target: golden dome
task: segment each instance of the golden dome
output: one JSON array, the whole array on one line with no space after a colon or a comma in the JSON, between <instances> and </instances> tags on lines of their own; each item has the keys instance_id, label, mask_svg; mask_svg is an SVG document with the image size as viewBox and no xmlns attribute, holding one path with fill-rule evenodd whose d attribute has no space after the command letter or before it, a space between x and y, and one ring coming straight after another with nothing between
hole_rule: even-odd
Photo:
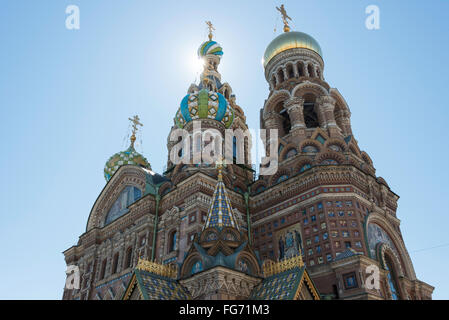
<instances>
[{"instance_id":1,"label":"golden dome","mask_svg":"<svg viewBox=\"0 0 449 320\"><path fill-rule=\"evenodd\" d=\"M320 46L316 40L308 34L302 32L292 31L283 33L272 40L265 51L263 62L264 68L272 58L278 54L289 49L298 48L303 48L308 49L314 51L322 57L322 54Z\"/></svg>"}]
</instances>

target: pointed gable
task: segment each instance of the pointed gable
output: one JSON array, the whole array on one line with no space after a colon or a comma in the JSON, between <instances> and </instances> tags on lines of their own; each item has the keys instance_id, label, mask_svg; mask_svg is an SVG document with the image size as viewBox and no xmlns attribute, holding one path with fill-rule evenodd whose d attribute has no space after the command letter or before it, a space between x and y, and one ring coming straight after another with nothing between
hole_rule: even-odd
<instances>
[{"instance_id":1,"label":"pointed gable","mask_svg":"<svg viewBox=\"0 0 449 320\"><path fill-rule=\"evenodd\" d=\"M227 227L231 227L235 228L239 230L238 224L233 212L231 204L224 183L219 179L214 192L212 200L205 223L203 229L214 227L220 229Z\"/></svg>"}]
</instances>

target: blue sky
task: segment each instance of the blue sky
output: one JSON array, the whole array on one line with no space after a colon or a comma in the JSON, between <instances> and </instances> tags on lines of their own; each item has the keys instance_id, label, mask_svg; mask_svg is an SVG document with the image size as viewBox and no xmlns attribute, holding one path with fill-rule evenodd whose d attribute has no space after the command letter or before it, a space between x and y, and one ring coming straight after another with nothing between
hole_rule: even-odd
<instances>
[{"instance_id":1,"label":"blue sky","mask_svg":"<svg viewBox=\"0 0 449 320\"><path fill-rule=\"evenodd\" d=\"M138 113L143 123L141 151L149 160L156 171L161 172L167 160L166 139L180 101L196 77L194 63L197 47L208 37L204 20L212 20L217 29L215 39L223 46L224 54L219 70L224 80L230 83L251 128L259 128L259 111L269 93L261 62L265 48L275 36L274 27L277 21L277 33L281 32L281 21L274 7L282 1L228 1L213 6L211 1L151 1L21 0L0 0L0 126L2 154L0 158L1 189L0 258L0 299L61 299L65 279L63 251L76 243L84 231L91 207L104 186L103 167L108 157L126 147L124 139L128 133L128 117ZM332 1L283 1L294 22L294 29L311 34L321 44L325 62L324 76L331 86L339 89L351 107L353 131L360 147L371 155L378 175L385 178L394 192L400 195L398 213L405 242L411 256L418 278L435 286L434 299L449 299L449 281L446 276L446 268L449 264L447 230L449 222L445 201L449 198L449 173L443 167L449 157L447 123L449 117L447 93L449 19L449 2L444 0L422 1ZM66 30L65 25L65 7L71 4L80 6L81 30ZM370 31L365 28L365 7L374 3L380 7L380 30Z\"/></svg>"}]
</instances>

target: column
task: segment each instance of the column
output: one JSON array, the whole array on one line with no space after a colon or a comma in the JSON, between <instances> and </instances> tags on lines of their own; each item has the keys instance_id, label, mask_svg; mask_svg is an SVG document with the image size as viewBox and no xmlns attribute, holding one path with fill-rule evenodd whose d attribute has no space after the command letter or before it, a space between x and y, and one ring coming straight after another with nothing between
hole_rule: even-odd
<instances>
[{"instance_id":1,"label":"column","mask_svg":"<svg viewBox=\"0 0 449 320\"><path fill-rule=\"evenodd\" d=\"M305 138L305 128L306 128L305 124L303 111L304 105L304 99L299 97L292 97L284 102L284 107L287 111L289 115L291 123L291 128L292 136L295 136L296 143Z\"/></svg>"},{"instance_id":2,"label":"column","mask_svg":"<svg viewBox=\"0 0 449 320\"><path fill-rule=\"evenodd\" d=\"M323 119L323 124L321 124L322 127L327 128L330 137L335 137L339 135L339 131L336 122L334 112L336 100L329 95L319 97L318 102L320 113L322 113Z\"/></svg>"}]
</instances>

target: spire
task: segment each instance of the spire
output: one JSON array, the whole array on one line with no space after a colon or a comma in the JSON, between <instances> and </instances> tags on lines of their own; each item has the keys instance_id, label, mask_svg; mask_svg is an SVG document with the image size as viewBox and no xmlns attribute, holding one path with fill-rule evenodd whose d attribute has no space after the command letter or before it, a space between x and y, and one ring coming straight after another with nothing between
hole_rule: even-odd
<instances>
[{"instance_id":1,"label":"spire","mask_svg":"<svg viewBox=\"0 0 449 320\"><path fill-rule=\"evenodd\" d=\"M275 8L281 13L284 25L284 32L289 32L290 30L290 28L288 20L292 21L292 19L288 16L283 4L279 7L281 8L277 7Z\"/></svg>"},{"instance_id":2,"label":"spire","mask_svg":"<svg viewBox=\"0 0 449 320\"><path fill-rule=\"evenodd\" d=\"M224 184L222 178L223 161L218 160L216 165L218 172L218 181L212 198L212 202L209 209L205 224L204 223L203 230L207 228L214 227L221 229L225 227L231 227L235 228L239 230L236 218L235 218L229 198Z\"/></svg>"},{"instance_id":3,"label":"spire","mask_svg":"<svg viewBox=\"0 0 449 320\"><path fill-rule=\"evenodd\" d=\"M134 148L134 144L136 139L136 134L138 130L138 126L143 126L142 122L141 124L138 115L136 115L132 118L127 118L133 123L132 128L132 134L130 139L131 141L131 147Z\"/></svg>"}]
</instances>

